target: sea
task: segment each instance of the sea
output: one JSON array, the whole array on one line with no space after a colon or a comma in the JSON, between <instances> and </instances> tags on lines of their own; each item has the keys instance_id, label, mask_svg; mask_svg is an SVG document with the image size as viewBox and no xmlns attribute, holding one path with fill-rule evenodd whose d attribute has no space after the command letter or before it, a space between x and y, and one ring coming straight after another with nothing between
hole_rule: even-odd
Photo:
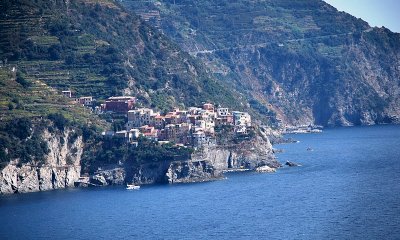
<instances>
[{"instance_id":1,"label":"sea","mask_svg":"<svg viewBox=\"0 0 400 240\"><path fill-rule=\"evenodd\" d=\"M140 190L127 191L123 186L96 188L80 188L34 193L0 196L0 239L215 239L400 239L400 126L383 125L377 126L324 129L324 133L291 135L285 136L297 139L298 143L275 145L276 150L282 148L283 152L277 155L280 162L292 161L302 165L298 167L283 167L276 172L263 174L250 172L230 173L225 180L191 184L142 186Z\"/></svg>"}]
</instances>

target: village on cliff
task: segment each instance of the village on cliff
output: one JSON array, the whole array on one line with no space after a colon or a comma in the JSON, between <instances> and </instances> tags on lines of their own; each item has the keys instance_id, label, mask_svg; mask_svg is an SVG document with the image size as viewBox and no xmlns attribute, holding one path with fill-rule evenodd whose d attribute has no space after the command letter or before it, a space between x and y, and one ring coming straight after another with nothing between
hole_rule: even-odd
<instances>
[{"instance_id":1,"label":"village on cliff","mask_svg":"<svg viewBox=\"0 0 400 240\"><path fill-rule=\"evenodd\" d=\"M75 102L91 109L98 114L104 114L109 113L115 115L123 116L125 120L125 130L115 131L110 130L103 132L103 136L113 136L125 139L127 143L134 144L138 144L139 137L145 137L149 139L157 141L161 144L173 142L177 145L193 147L195 149L216 144L216 128L227 127L237 136L246 135L252 128L251 116L247 112L235 111L231 111L227 108L221 107L216 107L210 103L206 103L199 107L190 107L186 109L175 108L165 114L152 110L154 109L137 107L136 98L131 96L109 97L104 104L94 107L94 101L92 97L82 97L75 99ZM62 91L63 95L69 98L73 98L71 91Z\"/></svg>"}]
</instances>

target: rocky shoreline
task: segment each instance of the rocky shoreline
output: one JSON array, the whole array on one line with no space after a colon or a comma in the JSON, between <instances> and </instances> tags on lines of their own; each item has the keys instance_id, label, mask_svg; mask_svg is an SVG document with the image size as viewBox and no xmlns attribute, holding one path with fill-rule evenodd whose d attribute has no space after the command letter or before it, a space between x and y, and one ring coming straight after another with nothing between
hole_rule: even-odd
<instances>
[{"instance_id":1,"label":"rocky shoreline","mask_svg":"<svg viewBox=\"0 0 400 240\"><path fill-rule=\"evenodd\" d=\"M184 161L174 161L158 163L150 163L137 166L113 167L103 170L98 171L93 175L89 177L85 177L75 183L75 186L80 187L96 186L119 185L129 183L133 183L138 185L155 184L170 184L200 182L210 181L224 179L224 173L229 172L253 171L260 172L275 172L277 168L282 166L275 158L270 141L265 141L262 137L258 137L252 141L248 141L232 146L218 147L216 146L205 148L193 154L192 159Z\"/></svg>"},{"instance_id":2,"label":"rocky shoreline","mask_svg":"<svg viewBox=\"0 0 400 240\"><path fill-rule=\"evenodd\" d=\"M36 165L32 163L26 164L21 164L16 161L10 163L0 171L0 194L8 194L33 192L74 187L93 187L113 185L123 185L127 183L132 183L140 185L151 184L170 184L200 182L224 179L224 172L239 171L274 172L282 165L276 160L272 146L266 135L257 136L253 139L230 145L206 147L195 152L189 160L149 163L136 166L109 166L105 169L100 170L91 175L82 174L80 162L83 150L83 144L81 136L72 141L70 135L74 133L68 129L61 137L45 132L44 135L49 144L50 152L47 156L44 164Z\"/></svg>"}]
</instances>

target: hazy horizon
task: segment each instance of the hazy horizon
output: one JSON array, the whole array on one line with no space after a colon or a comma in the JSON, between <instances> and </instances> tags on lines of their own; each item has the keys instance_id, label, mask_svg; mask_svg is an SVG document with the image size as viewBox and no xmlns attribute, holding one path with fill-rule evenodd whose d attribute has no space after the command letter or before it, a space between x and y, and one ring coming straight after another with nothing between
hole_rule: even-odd
<instances>
[{"instance_id":1,"label":"hazy horizon","mask_svg":"<svg viewBox=\"0 0 400 240\"><path fill-rule=\"evenodd\" d=\"M360 18L368 22L372 27L376 26L380 27L384 26L394 32L400 32L400 19L399 15L400 9L400 1L396 0L363 0L362 2L358 0L323 0L338 9L339 11L343 11L348 13L358 18Z\"/></svg>"}]
</instances>

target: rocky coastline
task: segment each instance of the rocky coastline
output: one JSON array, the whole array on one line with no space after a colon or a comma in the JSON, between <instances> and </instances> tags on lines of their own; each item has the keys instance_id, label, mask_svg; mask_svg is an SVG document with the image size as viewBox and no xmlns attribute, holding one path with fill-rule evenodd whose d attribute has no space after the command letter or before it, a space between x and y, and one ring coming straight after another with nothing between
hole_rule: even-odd
<instances>
[{"instance_id":1,"label":"rocky coastline","mask_svg":"<svg viewBox=\"0 0 400 240\"><path fill-rule=\"evenodd\" d=\"M11 162L0 171L0 194L25 193L75 187L93 187L113 185L123 185L127 183L132 183L140 185L151 184L170 184L200 182L224 179L224 172L247 170L261 172L273 172L282 165L276 160L272 145L264 133L251 140L246 140L236 144L221 146L216 145L202 148L192 154L190 159L178 161L167 161L159 163L149 163L136 166L109 166L90 175L82 173L80 163L83 151L84 144L81 136L73 140L70 136L75 132L66 129L61 136L47 131L43 132L43 136L48 142L50 151L46 156L45 162L41 164L33 163L20 163L16 160Z\"/></svg>"}]
</instances>

